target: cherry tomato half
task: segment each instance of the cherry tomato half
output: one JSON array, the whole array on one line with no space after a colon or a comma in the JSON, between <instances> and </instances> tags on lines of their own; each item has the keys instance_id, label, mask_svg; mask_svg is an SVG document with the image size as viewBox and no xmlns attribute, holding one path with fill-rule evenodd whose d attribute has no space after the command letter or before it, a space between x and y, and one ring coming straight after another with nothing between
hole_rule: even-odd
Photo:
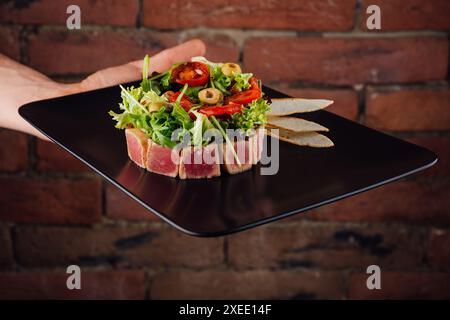
<instances>
[{"instance_id":1,"label":"cherry tomato half","mask_svg":"<svg viewBox=\"0 0 450 320\"><path fill-rule=\"evenodd\" d=\"M172 71L171 80L182 85L187 84L190 86L202 86L206 84L209 80L209 70L207 65L203 63L199 62L186 62L176 67Z\"/></svg>"},{"instance_id":2,"label":"cherry tomato half","mask_svg":"<svg viewBox=\"0 0 450 320\"><path fill-rule=\"evenodd\" d=\"M217 106L205 107L200 108L198 112L203 114L207 116L208 117L212 116L231 115L236 113L240 113L242 109L242 105L238 104L231 103L231 104L221 106Z\"/></svg>"},{"instance_id":3,"label":"cherry tomato half","mask_svg":"<svg viewBox=\"0 0 450 320\"><path fill-rule=\"evenodd\" d=\"M226 98L227 103L246 104L252 102L252 101L260 98L261 96L261 91L256 89L251 89L235 94L234 94Z\"/></svg>"}]
</instances>

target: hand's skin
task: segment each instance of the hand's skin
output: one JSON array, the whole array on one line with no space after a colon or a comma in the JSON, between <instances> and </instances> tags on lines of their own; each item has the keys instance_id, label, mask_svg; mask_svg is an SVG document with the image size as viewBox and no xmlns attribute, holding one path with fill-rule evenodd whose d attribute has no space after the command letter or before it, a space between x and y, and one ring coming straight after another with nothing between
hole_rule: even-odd
<instances>
[{"instance_id":1,"label":"hand's skin","mask_svg":"<svg viewBox=\"0 0 450 320\"><path fill-rule=\"evenodd\" d=\"M18 110L20 106L29 102L81 92L115 85L136 80L142 77L142 60L134 61L120 66L108 68L94 73L79 83L67 84L55 82L44 75L5 56L0 54L0 127L8 128L28 133L43 139L47 139L18 115ZM150 73L154 71L161 72L165 71L174 63L184 61L189 61L191 57L205 54L205 46L203 42L199 40L191 40L178 46L164 50L151 57L150 69Z\"/></svg>"}]
</instances>

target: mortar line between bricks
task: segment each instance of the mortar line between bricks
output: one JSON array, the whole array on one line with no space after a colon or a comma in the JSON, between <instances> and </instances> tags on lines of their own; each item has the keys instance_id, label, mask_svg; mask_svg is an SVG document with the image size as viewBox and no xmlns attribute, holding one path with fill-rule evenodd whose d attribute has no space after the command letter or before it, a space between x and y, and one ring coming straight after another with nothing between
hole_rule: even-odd
<instances>
[{"instance_id":1,"label":"mortar line between bricks","mask_svg":"<svg viewBox=\"0 0 450 320\"><path fill-rule=\"evenodd\" d=\"M341 221L329 220L321 219L323 220L309 219L300 219L302 220L290 221L286 221L280 220L264 227L269 228L276 228L303 227L305 228L310 227L322 227L329 226L327 227L346 228L354 228L381 227L404 228L410 230L417 231L424 230L431 225L411 224L406 224L403 222L399 222L391 221L393 222L377 221ZM448 230L450 230L450 226L447 226Z\"/></svg>"},{"instance_id":2,"label":"mortar line between bricks","mask_svg":"<svg viewBox=\"0 0 450 320\"><path fill-rule=\"evenodd\" d=\"M29 34L31 33L35 33L38 27L34 26L26 25L21 25L22 30L20 34L19 35L21 50L21 62L27 66L29 62L28 45Z\"/></svg>"},{"instance_id":3,"label":"mortar line between bricks","mask_svg":"<svg viewBox=\"0 0 450 320\"><path fill-rule=\"evenodd\" d=\"M101 214L102 218L106 216L107 214L106 210L107 212L106 189L106 182L103 178L101 181Z\"/></svg>"},{"instance_id":4,"label":"mortar line between bricks","mask_svg":"<svg viewBox=\"0 0 450 320\"><path fill-rule=\"evenodd\" d=\"M226 236L224 237L223 238L223 248L222 246L223 252L223 261L224 265L226 268L229 267L229 250L228 237Z\"/></svg>"},{"instance_id":5,"label":"mortar line between bricks","mask_svg":"<svg viewBox=\"0 0 450 320\"><path fill-rule=\"evenodd\" d=\"M21 228L32 228L36 227L45 228L58 228L87 229L96 230L102 228L119 228L123 227L132 228L136 228L137 231L140 228L147 228L151 227L159 231L166 231L173 227L162 221L140 221L118 220L108 220L107 218L95 223L88 224L72 223L68 224L54 223L45 223L35 222L31 223L25 222L16 222L15 225Z\"/></svg>"},{"instance_id":6,"label":"mortar line between bricks","mask_svg":"<svg viewBox=\"0 0 450 320\"><path fill-rule=\"evenodd\" d=\"M355 32L356 32L360 31L360 27L362 11L362 5L361 0L357 0L355 4L354 13L354 25L352 30L350 31Z\"/></svg>"},{"instance_id":7,"label":"mortar line between bricks","mask_svg":"<svg viewBox=\"0 0 450 320\"><path fill-rule=\"evenodd\" d=\"M418 82L404 83L388 83L382 84L384 83L375 84L367 83L366 85L371 88L374 88L380 90L392 90L415 89L431 88L439 89L443 89L448 88L449 84L446 78L441 80L433 81Z\"/></svg>"},{"instance_id":8,"label":"mortar line between bricks","mask_svg":"<svg viewBox=\"0 0 450 320\"><path fill-rule=\"evenodd\" d=\"M421 130L417 131L383 131L391 135L405 139L405 138L422 137L450 137L450 132L449 130L443 131L430 130L426 131Z\"/></svg>"},{"instance_id":9,"label":"mortar line between bricks","mask_svg":"<svg viewBox=\"0 0 450 320\"><path fill-rule=\"evenodd\" d=\"M28 265L24 265L10 272L19 273L62 273L66 274L67 266L72 263L67 262L67 263L59 265L36 266ZM141 271L143 267L123 268L119 269L113 268L109 265L100 265L96 266L80 265L81 272L93 272L110 271L114 272L115 271ZM8 272L8 270L1 270L0 273L5 271Z\"/></svg>"},{"instance_id":10,"label":"mortar line between bricks","mask_svg":"<svg viewBox=\"0 0 450 320\"><path fill-rule=\"evenodd\" d=\"M27 175L28 177L32 177L36 171L37 158L36 149L36 140L37 138L33 136L28 136L28 162Z\"/></svg>"},{"instance_id":11,"label":"mortar line between bricks","mask_svg":"<svg viewBox=\"0 0 450 320\"><path fill-rule=\"evenodd\" d=\"M278 265L272 266L244 266L234 265L229 268L223 268L223 266L211 265L207 265L199 267L191 266L158 266L132 265L128 267L118 267L112 264L104 264L92 265L81 264L79 265L83 272L102 271L143 271L149 275L149 289L150 291L155 278L165 274L189 271L190 272L245 272L264 271L275 272L280 271L303 272L347 272L352 273L365 272L364 266L356 266L334 267L328 268L324 266L315 265L311 267L279 267ZM28 264L22 265L11 271L14 272L65 272L68 264L75 262L66 261L58 264L48 265L33 265ZM392 272L400 271L407 272L427 272L432 271L439 272L439 270L421 264L421 265L410 267L401 266L397 267L389 267L381 266L383 271ZM327 251L325 249L317 251ZM9 270L0 270L3 272Z\"/></svg>"},{"instance_id":12,"label":"mortar line between bricks","mask_svg":"<svg viewBox=\"0 0 450 320\"><path fill-rule=\"evenodd\" d=\"M371 83L349 84L344 84L320 83L314 82L292 81L281 81L269 82L268 85L275 88L278 87L281 91L285 89L299 89L306 88L310 89L335 90L355 90L355 87L366 85L369 88L384 90L392 90L415 89L444 89L450 85L447 79L440 80L419 82L399 83L400 82L385 83ZM46 74L55 81L64 82L64 80L69 79L70 81L64 83L77 82L89 75L90 74L83 74L68 73L64 74ZM239 57L240 61L243 58Z\"/></svg>"},{"instance_id":13,"label":"mortar line between bricks","mask_svg":"<svg viewBox=\"0 0 450 320\"><path fill-rule=\"evenodd\" d=\"M238 64L239 62L242 66L243 65L244 59L244 49L242 45L239 45L238 61Z\"/></svg>"},{"instance_id":14,"label":"mortar line between bricks","mask_svg":"<svg viewBox=\"0 0 450 320\"><path fill-rule=\"evenodd\" d=\"M143 24L143 0L134 0L137 1L137 5L136 20L136 26L137 28L141 28Z\"/></svg>"},{"instance_id":15,"label":"mortar line between bricks","mask_svg":"<svg viewBox=\"0 0 450 320\"><path fill-rule=\"evenodd\" d=\"M13 261L14 263L13 270L17 271L21 269L21 266L19 262L19 257L16 246L17 241L16 232L16 225L12 225L9 230L11 242L11 249Z\"/></svg>"},{"instance_id":16,"label":"mortar line between bricks","mask_svg":"<svg viewBox=\"0 0 450 320\"><path fill-rule=\"evenodd\" d=\"M447 79L450 80L450 49L448 53L448 58ZM447 36L449 44L450 44L450 33L448 33Z\"/></svg>"},{"instance_id":17,"label":"mortar line between bricks","mask_svg":"<svg viewBox=\"0 0 450 320\"><path fill-rule=\"evenodd\" d=\"M428 260L428 250L430 246L430 242L432 231L432 230L437 227L429 226L426 231L425 235L425 239L423 242L423 246L422 251L423 249L422 264L425 266L430 269L432 269L432 265L431 267Z\"/></svg>"},{"instance_id":18,"label":"mortar line between bricks","mask_svg":"<svg viewBox=\"0 0 450 320\"><path fill-rule=\"evenodd\" d=\"M350 270L343 270L342 273L342 277L344 292L345 299L349 299L349 290L350 278L352 271Z\"/></svg>"},{"instance_id":19,"label":"mortar line between bricks","mask_svg":"<svg viewBox=\"0 0 450 320\"><path fill-rule=\"evenodd\" d=\"M18 39L19 43L19 58L21 63L26 64L27 62L26 56L27 50L27 37L26 33L27 33L26 29L22 26L20 26Z\"/></svg>"},{"instance_id":20,"label":"mortar line between bricks","mask_svg":"<svg viewBox=\"0 0 450 320\"><path fill-rule=\"evenodd\" d=\"M67 172L49 171L45 171L29 170L25 176L36 178L49 179L61 179L59 178L66 179L78 180L87 179L95 179L100 178L98 174L94 172ZM0 176L6 177L10 177L16 175L15 173L1 172Z\"/></svg>"},{"instance_id":21,"label":"mortar line between bricks","mask_svg":"<svg viewBox=\"0 0 450 320\"><path fill-rule=\"evenodd\" d=\"M366 109L366 94L367 86L363 85L364 86L360 89L356 91L358 96L358 122L363 123L365 123Z\"/></svg>"},{"instance_id":22,"label":"mortar line between bricks","mask_svg":"<svg viewBox=\"0 0 450 320\"><path fill-rule=\"evenodd\" d=\"M145 289L145 298L146 300L150 300L152 299L151 294L151 289L153 284L154 276L156 275L152 274L152 270L148 268L146 268L145 271L146 280Z\"/></svg>"},{"instance_id":23,"label":"mortar line between bricks","mask_svg":"<svg viewBox=\"0 0 450 320\"><path fill-rule=\"evenodd\" d=\"M257 37L277 37L282 36L295 38L303 36L308 37L314 36L320 38L336 37L351 38L359 37L364 38L391 38L415 36L445 36L450 34L447 30L434 30L430 29L414 30L405 30L376 32L357 29L338 31L329 30L311 31L307 31L292 29L257 29L235 28L219 28L201 27L181 29L174 29L154 28L142 26L138 30L161 33L182 33L180 32L195 33L208 32L213 34L234 33L244 34L246 38ZM86 31L103 30L132 32L137 31L136 26L124 26L85 24L80 32ZM0 26L17 26L30 27L34 28L38 31L68 31L64 25L46 24L10 24L0 23Z\"/></svg>"},{"instance_id":24,"label":"mortar line between bricks","mask_svg":"<svg viewBox=\"0 0 450 320\"><path fill-rule=\"evenodd\" d=\"M274 81L267 84L273 87L279 86L281 90L285 88L290 89L303 88L328 89L335 90L344 89L353 90L359 86L363 86L364 85L374 89L387 90L417 89L431 88L442 89L448 87L449 83L445 78L441 80L403 83L398 82L384 83L373 83L369 82L365 83L347 84L318 83L316 82L292 81Z\"/></svg>"},{"instance_id":25,"label":"mortar line between bricks","mask_svg":"<svg viewBox=\"0 0 450 320\"><path fill-rule=\"evenodd\" d=\"M254 37L277 37L282 36L296 38L304 36L309 37L315 36L321 38L337 37L342 38L353 38L357 37L368 38L384 38L418 36L448 36L449 30L403 30L395 31L375 32L358 30L338 31L329 30L311 31L306 31L291 29L256 29L234 28L210 28L204 27L181 29L159 29L141 26L138 31L149 31L157 33L179 33L183 32L190 33L202 32L215 33L238 33L244 35L246 39ZM107 25L85 24L80 32L87 31L104 30L133 32L137 31L136 26L123 26ZM20 24L0 23L0 26L20 26L36 28L37 31L68 31L64 25L52 24Z\"/></svg>"},{"instance_id":26,"label":"mortar line between bricks","mask_svg":"<svg viewBox=\"0 0 450 320\"><path fill-rule=\"evenodd\" d=\"M370 222L366 221L338 221L326 220L302 219L301 220L291 221L284 221L280 220L269 225L262 226L259 228L278 229L278 228L283 229L293 227L301 227L305 228L312 227L323 227L346 228L350 229L355 228L381 228L386 227L404 229L418 232L426 230L429 228L437 228L450 231L450 226L436 226L432 225L408 224L400 222L392 222L374 221ZM142 221L137 222L120 220L121 221L116 221L117 225L108 225L102 222L91 224L49 224L35 223L31 224L27 223L16 223L15 226L22 229L47 228L51 229L52 228L74 228L95 230L99 228L123 228L123 227L140 229L141 228L154 227L159 230L166 231L173 227L171 227L161 222L157 225L155 221L150 221L146 222ZM232 235L224 237L234 237Z\"/></svg>"}]
</instances>

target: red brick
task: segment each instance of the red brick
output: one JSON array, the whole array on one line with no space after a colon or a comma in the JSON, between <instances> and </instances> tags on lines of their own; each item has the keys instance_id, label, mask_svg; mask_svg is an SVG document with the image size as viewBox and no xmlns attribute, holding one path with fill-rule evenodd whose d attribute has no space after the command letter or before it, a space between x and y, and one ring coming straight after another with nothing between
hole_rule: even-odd
<instances>
[{"instance_id":1,"label":"red brick","mask_svg":"<svg viewBox=\"0 0 450 320\"><path fill-rule=\"evenodd\" d=\"M8 56L13 59L18 60L20 59L20 44L19 33L20 29L17 27L4 26L0 26L0 53L4 54Z\"/></svg>"},{"instance_id":2,"label":"red brick","mask_svg":"<svg viewBox=\"0 0 450 320\"><path fill-rule=\"evenodd\" d=\"M375 264L392 269L413 268L421 265L424 254L423 244L425 237L420 231L397 226L393 227L388 226L350 227L342 225L331 225L319 223L306 223L290 225L277 225L260 228L237 234L229 237L228 247L229 253L229 261L234 268L303 268L326 269L349 268L363 268L371 264Z\"/></svg>"},{"instance_id":3,"label":"red brick","mask_svg":"<svg viewBox=\"0 0 450 320\"><path fill-rule=\"evenodd\" d=\"M140 220L157 221L160 219L158 217L132 199L121 191L116 187L108 184L106 191L106 214L110 217L115 219L134 220Z\"/></svg>"},{"instance_id":4,"label":"red brick","mask_svg":"<svg viewBox=\"0 0 450 320\"><path fill-rule=\"evenodd\" d=\"M10 22L22 24L50 24L65 25L66 21L69 16L66 12L68 6L72 4L79 5L81 12L81 27L85 24L102 24L128 26L135 25L137 17L137 1L117 0L98 0L96 1L82 0L75 1L65 0L54 1L50 0L42 0L38 1L29 1L21 5L16 1L6 1L0 5L0 20L6 22Z\"/></svg>"},{"instance_id":5,"label":"red brick","mask_svg":"<svg viewBox=\"0 0 450 320\"><path fill-rule=\"evenodd\" d=\"M28 163L28 138L25 134L14 131L2 129L0 132L0 171L7 172L12 172L23 171L27 169Z\"/></svg>"},{"instance_id":6,"label":"red brick","mask_svg":"<svg viewBox=\"0 0 450 320\"><path fill-rule=\"evenodd\" d=\"M137 266L150 267L205 267L217 265L223 262L223 239L219 238L204 239L188 236L174 229L164 229L159 226L141 227L107 227L100 229L80 228L44 227L27 227L17 228L15 235L16 256L21 265L32 267L59 266L66 266L70 264L76 264L82 266L93 266L107 264L123 267L133 267Z\"/></svg>"},{"instance_id":7,"label":"red brick","mask_svg":"<svg viewBox=\"0 0 450 320\"><path fill-rule=\"evenodd\" d=\"M101 184L99 180L85 179L72 181L67 179L49 179L45 180L36 178L28 178L1 177L0 182L2 189L0 196L0 220L31 223L80 224L87 224L94 223L100 220L101 214Z\"/></svg>"},{"instance_id":8,"label":"red brick","mask_svg":"<svg viewBox=\"0 0 450 320\"><path fill-rule=\"evenodd\" d=\"M36 169L43 172L46 171L60 171L85 172L91 170L79 160L66 151L60 147L52 143L41 140L37 140L36 145L36 153L37 157L36 164Z\"/></svg>"},{"instance_id":9,"label":"red brick","mask_svg":"<svg viewBox=\"0 0 450 320\"><path fill-rule=\"evenodd\" d=\"M448 41L447 37L416 36L414 37L379 38L320 38L310 37L306 38L278 37L255 38L247 40L244 50L244 62L247 69L252 70L266 82L293 82L297 81L343 85L366 83L387 83L398 82L403 83L446 79L448 64Z\"/></svg>"},{"instance_id":10,"label":"red brick","mask_svg":"<svg viewBox=\"0 0 450 320\"><path fill-rule=\"evenodd\" d=\"M210 270L198 272L186 271L164 273L155 277L152 282L151 293L151 298L156 299L316 299L322 299L326 298L339 299L343 297L343 280L341 274L337 272L303 271L249 271L239 272L231 270L223 271L215 271Z\"/></svg>"},{"instance_id":11,"label":"red brick","mask_svg":"<svg viewBox=\"0 0 450 320\"><path fill-rule=\"evenodd\" d=\"M450 130L450 90L448 86L444 88L429 88L413 89L401 88L385 90L374 88L369 89L366 96L366 124L370 126L383 130L395 131Z\"/></svg>"},{"instance_id":12,"label":"red brick","mask_svg":"<svg viewBox=\"0 0 450 320\"><path fill-rule=\"evenodd\" d=\"M450 19L447 18L450 16L450 2L446 0L435 0L431 1L427 0L363 0L361 15L361 28L367 31L366 23L367 17L366 10L369 5L378 5L381 10L381 31L402 30L446 30L450 29Z\"/></svg>"},{"instance_id":13,"label":"red brick","mask_svg":"<svg viewBox=\"0 0 450 320\"><path fill-rule=\"evenodd\" d=\"M356 92L352 90L339 89L335 90L318 89L306 88L289 88L285 89L280 90L294 97L297 97L311 99L327 99L335 101L327 110L352 120L357 120L358 116L358 96Z\"/></svg>"},{"instance_id":14,"label":"red brick","mask_svg":"<svg viewBox=\"0 0 450 320\"><path fill-rule=\"evenodd\" d=\"M450 288L447 283L450 283L450 274L438 273L422 273L400 272L389 272L381 270L381 290L369 290L366 285L368 274L351 274L349 281L349 298L352 299L450 299Z\"/></svg>"},{"instance_id":15,"label":"red brick","mask_svg":"<svg viewBox=\"0 0 450 320\"><path fill-rule=\"evenodd\" d=\"M215 1L199 0L187 2L180 0L172 1L169 6L164 0L144 0L144 25L149 27L165 29L180 29L202 27L261 29L286 29L316 31L329 30L347 30L353 27L355 0L336 0L333 4L311 0L295 0L276 2L249 0L244 2L237 0L223 0Z\"/></svg>"},{"instance_id":16,"label":"red brick","mask_svg":"<svg viewBox=\"0 0 450 320\"><path fill-rule=\"evenodd\" d=\"M224 62L237 62L239 58L239 49L238 45L235 40L231 37L227 35L223 34L207 33L195 33L187 35L184 40L188 40L193 38L197 38L202 40L205 44L207 49L205 57L211 61Z\"/></svg>"},{"instance_id":17,"label":"red brick","mask_svg":"<svg viewBox=\"0 0 450 320\"><path fill-rule=\"evenodd\" d=\"M427 148L432 151L436 154L438 158L438 162L432 167L420 174L422 175L433 176L446 177L450 175L450 138L443 136L423 136L419 137L415 137L406 139L411 142Z\"/></svg>"},{"instance_id":18,"label":"red brick","mask_svg":"<svg viewBox=\"0 0 450 320\"><path fill-rule=\"evenodd\" d=\"M448 197L450 186L450 182L434 182L402 181L389 184L355 196L322 207L315 210L311 211L308 217L315 219L322 219L336 221L378 221L383 222L392 221L424 225L450 225L450 216L447 211L450 206L450 197Z\"/></svg>"},{"instance_id":19,"label":"red brick","mask_svg":"<svg viewBox=\"0 0 450 320\"><path fill-rule=\"evenodd\" d=\"M7 268L11 267L14 263L13 260L12 245L9 228L8 228L4 226L0 226L0 268Z\"/></svg>"},{"instance_id":20,"label":"red brick","mask_svg":"<svg viewBox=\"0 0 450 320\"><path fill-rule=\"evenodd\" d=\"M450 271L450 232L447 230L433 229L430 235L428 253L428 263L434 268Z\"/></svg>"},{"instance_id":21,"label":"red brick","mask_svg":"<svg viewBox=\"0 0 450 320\"><path fill-rule=\"evenodd\" d=\"M81 270L81 290L69 290L65 284L69 275L65 269L60 271L48 272L6 273L0 273L0 298L3 299L145 299L146 274L142 271L134 270L108 271L87 271Z\"/></svg>"},{"instance_id":22,"label":"red brick","mask_svg":"<svg viewBox=\"0 0 450 320\"><path fill-rule=\"evenodd\" d=\"M143 31L138 33L129 31L91 30L76 32L70 32L65 29L59 30L53 30L45 29L29 37L28 56L29 54L29 64L33 67L43 72L50 74L86 74L96 71L100 69L125 63L133 60L140 59L147 53L152 54L176 44L176 34L160 33Z\"/></svg>"}]
</instances>

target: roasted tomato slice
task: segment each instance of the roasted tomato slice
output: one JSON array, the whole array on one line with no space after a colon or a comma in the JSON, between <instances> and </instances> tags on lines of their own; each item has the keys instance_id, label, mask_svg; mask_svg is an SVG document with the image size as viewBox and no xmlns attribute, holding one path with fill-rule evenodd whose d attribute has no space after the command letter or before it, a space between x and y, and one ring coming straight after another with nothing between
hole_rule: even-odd
<instances>
[{"instance_id":1,"label":"roasted tomato slice","mask_svg":"<svg viewBox=\"0 0 450 320\"><path fill-rule=\"evenodd\" d=\"M231 103L231 104L221 106L217 106L205 107L200 108L198 112L203 114L207 116L208 117L212 116L231 115L236 113L240 113L242 109L242 105L238 104Z\"/></svg>"},{"instance_id":2,"label":"roasted tomato slice","mask_svg":"<svg viewBox=\"0 0 450 320\"><path fill-rule=\"evenodd\" d=\"M250 103L254 100L259 99L261 96L261 91L256 89L251 89L235 94L234 94L226 98L227 103L244 104Z\"/></svg>"},{"instance_id":3,"label":"roasted tomato slice","mask_svg":"<svg viewBox=\"0 0 450 320\"><path fill-rule=\"evenodd\" d=\"M207 65L203 63L199 62L186 62L176 67L172 71L171 80L182 85L187 84L190 86L202 86L206 84L209 80L209 70Z\"/></svg>"},{"instance_id":4,"label":"roasted tomato slice","mask_svg":"<svg viewBox=\"0 0 450 320\"><path fill-rule=\"evenodd\" d=\"M258 79L254 78L256 77L252 77L249 79L250 89L259 90L261 90L261 88L260 88L258 83Z\"/></svg>"}]
</instances>

